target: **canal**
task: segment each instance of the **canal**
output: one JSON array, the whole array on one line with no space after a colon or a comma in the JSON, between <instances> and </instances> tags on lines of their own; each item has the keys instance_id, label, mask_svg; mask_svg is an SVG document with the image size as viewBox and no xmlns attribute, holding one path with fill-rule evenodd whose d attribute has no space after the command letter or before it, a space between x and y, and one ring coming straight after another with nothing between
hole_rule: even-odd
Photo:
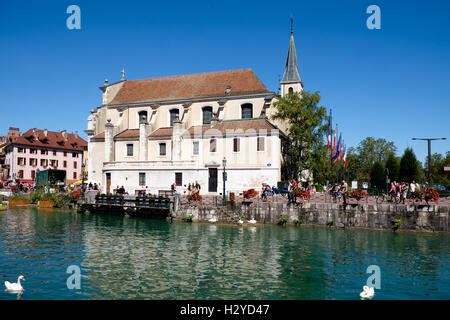
<instances>
[{"instance_id":1,"label":"canal","mask_svg":"<svg viewBox=\"0 0 450 320\"><path fill-rule=\"evenodd\" d=\"M449 234L397 233L382 231L352 230L265 225L246 227L176 222L102 215L83 215L72 212L38 208L12 209L0 212L0 280L1 284L0 299L249 299L357 299L369 276L365 271L369 265L378 265L381 271L380 288L373 299L450 299L450 238ZM81 273L81 289L69 289L67 268L72 265L79 266ZM4 281L16 282L19 275L24 275L26 280L23 284L25 290L21 296L4 291Z\"/></svg>"}]
</instances>

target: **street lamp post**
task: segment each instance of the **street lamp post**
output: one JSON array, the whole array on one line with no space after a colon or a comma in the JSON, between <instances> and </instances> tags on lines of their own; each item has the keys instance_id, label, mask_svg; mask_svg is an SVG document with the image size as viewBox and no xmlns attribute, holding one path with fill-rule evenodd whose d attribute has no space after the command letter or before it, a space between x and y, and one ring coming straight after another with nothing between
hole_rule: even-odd
<instances>
[{"instance_id":1,"label":"street lamp post","mask_svg":"<svg viewBox=\"0 0 450 320\"><path fill-rule=\"evenodd\" d=\"M448 138L412 138L412 140L423 140L428 142L428 178L428 182L431 186L431 141L436 140L445 140Z\"/></svg>"},{"instance_id":2,"label":"street lamp post","mask_svg":"<svg viewBox=\"0 0 450 320\"><path fill-rule=\"evenodd\" d=\"M223 167L223 206L226 206L226 188L225 184L227 179L226 170L226 165L227 161L225 157L224 157L222 161Z\"/></svg>"}]
</instances>

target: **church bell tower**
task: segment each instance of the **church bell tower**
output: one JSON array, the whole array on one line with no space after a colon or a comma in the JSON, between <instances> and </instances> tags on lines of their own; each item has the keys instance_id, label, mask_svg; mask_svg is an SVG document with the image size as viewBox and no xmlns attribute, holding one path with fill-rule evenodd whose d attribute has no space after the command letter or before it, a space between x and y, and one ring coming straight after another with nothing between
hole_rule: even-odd
<instances>
[{"instance_id":1,"label":"church bell tower","mask_svg":"<svg viewBox=\"0 0 450 320\"><path fill-rule=\"evenodd\" d=\"M297 58L294 39L293 34L293 20L291 17L291 33L289 46L287 58L283 77L280 83L281 87L281 93L280 91L282 97L291 92L301 92L303 89L303 84L301 80L300 75Z\"/></svg>"}]
</instances>

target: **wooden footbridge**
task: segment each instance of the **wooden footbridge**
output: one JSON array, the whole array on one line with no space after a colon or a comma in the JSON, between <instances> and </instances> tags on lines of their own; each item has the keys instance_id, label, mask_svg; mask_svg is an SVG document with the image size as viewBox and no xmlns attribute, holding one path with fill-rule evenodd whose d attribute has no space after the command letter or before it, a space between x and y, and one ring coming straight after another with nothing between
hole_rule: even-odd
<instances>
[{"instance_id":1,"label":"wooden footbridge","mask_svg":"<svg viewBox=\"0 0 450 320\"><path fill-rule=\"evenodd\" d=\"M169 217L173 206L173 201L170 197L142 196L129 196L109 195L97 194L95 197L95 202L88 200L88 203L84 203L79 206L78 212L83 213L87 212L94 213L98 213L112 215L126 215L134 217L142 217L163 219Z\"/></svg>"}]
</instances>

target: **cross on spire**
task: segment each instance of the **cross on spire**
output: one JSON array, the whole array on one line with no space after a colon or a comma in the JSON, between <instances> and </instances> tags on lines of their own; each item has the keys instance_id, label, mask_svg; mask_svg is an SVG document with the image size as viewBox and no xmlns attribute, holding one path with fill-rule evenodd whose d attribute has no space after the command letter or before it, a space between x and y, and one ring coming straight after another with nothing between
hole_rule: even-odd
<instances>
[{"instance_id":1,"label":"cross on spire","mask_svg":"<svg viewBox=\"0 0 450 320\"><path fill-rule=\"evenodd\" d=\"M291 34L293 34L293 19L292 15L290 19L291 23Z\"/></svg>"},{"instance_id":2,"label":"cross on spire","mask_svg":"<svg viewBox=\"0 0 450 320\"><path fill-rule=\"evenodd\" d=\"M125 77L125 72L123 68L121 72L122 75L121 80L126 80Z\"/></svg>"}]
</instances>

